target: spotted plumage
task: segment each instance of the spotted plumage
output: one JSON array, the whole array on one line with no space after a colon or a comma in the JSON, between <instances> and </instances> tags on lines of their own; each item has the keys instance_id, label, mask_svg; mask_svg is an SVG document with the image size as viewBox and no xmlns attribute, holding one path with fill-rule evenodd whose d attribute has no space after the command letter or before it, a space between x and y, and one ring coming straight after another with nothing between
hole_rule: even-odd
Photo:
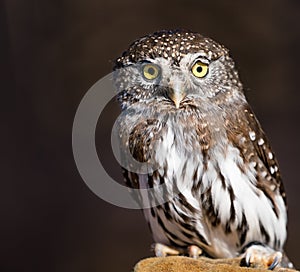
<instances>
[{"instance_id":1,"label":"spotted plumage","mask_svg":"<svg viewBox=\"0 0 300 272\"><path fill-rule=\"evenodd\" d=\"M154 188L155 193L143 194L140 198L141 202L153 203L152 208L143 210L157 245L156 251L157 255L191 252L192 256L200 253L216 258L244 257L247 265L263 261L273 269L277 264L289 267L289 262L284 255L283 248L286 238L287 215L286 210L286 199L276 158L260 125L245 98L242 85L229 52L225 47L197 33L189 31L176 30L159 32L143 37L132 44L115 63L115 83L119 92L118 99L122 108L122 113L119 121L121 145L129 149L134 159L142 163L153 162L157 167L146 173L135 173L124 168L124 176L128 185L134 188ZM161 198L167 194L171 200L158 206L154 206L154 199ZM164 190L161 190L160 184L165 184Z\"/></svg>"}]
</instances>

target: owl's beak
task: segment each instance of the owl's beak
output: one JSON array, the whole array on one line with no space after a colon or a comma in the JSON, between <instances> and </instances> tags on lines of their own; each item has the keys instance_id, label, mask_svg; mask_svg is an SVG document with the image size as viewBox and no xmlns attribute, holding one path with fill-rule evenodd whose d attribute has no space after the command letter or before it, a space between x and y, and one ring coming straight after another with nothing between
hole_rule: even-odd
<instances>
[{"instance_id":1,"label":"owl's beak","mask_svg":"<svg viewBox=\"0 0 300 272\"><path fill-rule=\"evenodd\" d=\"M181 88L176 88L172 87L174 88L170 88L168 92L168 96L174 103L177 110L180 106L181 101L185 98L186 94L186 92Z\"/></svg>"}]
</instances>

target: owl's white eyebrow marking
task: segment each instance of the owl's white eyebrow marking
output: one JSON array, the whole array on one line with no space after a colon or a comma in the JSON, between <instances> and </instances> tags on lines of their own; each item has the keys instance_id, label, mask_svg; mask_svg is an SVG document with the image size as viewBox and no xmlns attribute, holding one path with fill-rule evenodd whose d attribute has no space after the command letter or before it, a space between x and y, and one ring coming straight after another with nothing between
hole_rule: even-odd
<instances>
[{"instance_id":1,"label":"owl's white eyebrow marking","mask_svg":"<svg viewBox=\"0 0 300 272\"><path fill-rule=\"evenodd\" d=\"M210 59L209 61L207 54L204 54L206 53L201 51L197 53L189 53L185 55L187 56L182 57L182 58L179 64L181 65L179 66L188 66L188 67L192 65L197 61L199 60L204 63L208 64L210 63Z\"/></svg>"}]
</instances>

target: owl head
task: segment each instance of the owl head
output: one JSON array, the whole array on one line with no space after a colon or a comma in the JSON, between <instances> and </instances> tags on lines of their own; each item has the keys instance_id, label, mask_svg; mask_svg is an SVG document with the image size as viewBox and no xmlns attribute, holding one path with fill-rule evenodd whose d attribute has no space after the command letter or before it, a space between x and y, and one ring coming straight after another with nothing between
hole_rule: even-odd
<instances>
[{"instance_id":1,"label":"owl head","mask_svg":"<svg viewBox=\"0 0 300 272\"><path fill-rule=\"evenodd\" d=\"M173 31L161 31L142 37L131 44L128 50L123 53L121 57L116 60L114 68L114 78L119 94L118 98L123 109L127 108L136 103L142 103L148 106L155 105L159 105L169 111L178 111L196 104L206 106L227 101L236 97L243 96L242 90L242 86L240 82L232 60L227 49L211 39L194 32L182 30L177 30Z\"/></svg>"}]
</instances>

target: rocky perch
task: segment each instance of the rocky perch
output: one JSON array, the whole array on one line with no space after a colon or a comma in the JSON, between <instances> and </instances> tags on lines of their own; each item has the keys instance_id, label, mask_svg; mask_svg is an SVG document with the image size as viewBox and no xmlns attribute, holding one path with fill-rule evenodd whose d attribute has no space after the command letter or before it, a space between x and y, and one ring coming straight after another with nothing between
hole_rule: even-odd
<instances>
[{"instance_id":1,"label":"rocky perch","mask_svg":"<svg viewBox=\"0 0 300 272\"><path fill-rule=\"evenodd\" d=\"M196 259L180 256L170 256L168 257L155 257L144 259L137 263L134 268L133 272L200 272L204 271L208 272L212 271L217 272L224 272L228 271L237 272L244 272L248 271L257 272L265 272L269 270L261 268L255 268L240 267L241 259L237 258L233 259L211 259L203 257ZM295 272L296 270L281 268L275 268L274 271L279 272Z\"/></svg>"}]
</instances>

